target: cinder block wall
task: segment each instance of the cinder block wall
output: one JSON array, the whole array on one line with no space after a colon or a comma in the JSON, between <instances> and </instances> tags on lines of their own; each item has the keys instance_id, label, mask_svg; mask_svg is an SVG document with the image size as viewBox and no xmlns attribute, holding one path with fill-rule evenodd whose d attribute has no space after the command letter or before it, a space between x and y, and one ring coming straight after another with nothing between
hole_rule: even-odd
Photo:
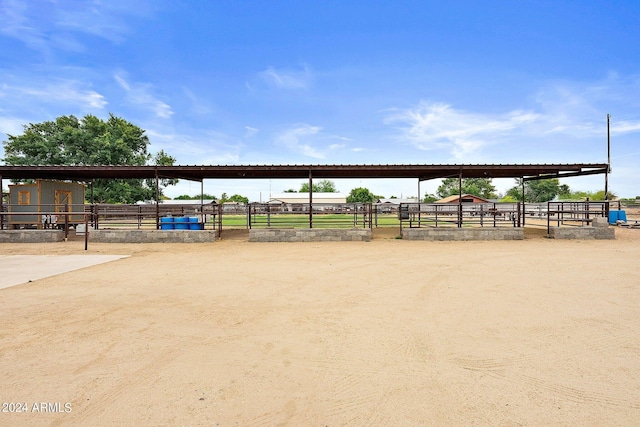
<instances>
[{"instance_id":1,"label":"cinder block wall","mask_svg":"<svg viewBox=\"0 0 640 427\"><path fill-rule=\"evenodd\" d=\"M47 230L4 230L0 231L0 243L39 243L60 242L64 240L64 230L55 230L49 229Z\"/></svg>"},{"instance_id":2,"label":"cinder block wall","mask_svg":"<svg viewBox=\"0 0 640 427\"><path fill-rule=\"evenodd\" d=\"M549 231L549 238L558 239L566 239L589 240L595 239L598 240L615 239L615 229L611 227L606 228L594 227L551 227Z\"/></svg>"},{"instance_id":3,"label":"cinder block wall","mask_svg":"<svg viewBox=\"0 0 640 427\"><path fill-rule=\"evenodd\" d=\"M607 218L603 217L593 218L592 226L574 227L551 227L549 231L549 238L558 239L575 239L590 240L595 239L600 240L615 239L615 228L609 226Z\"/></svg>"},{"instance_id":4,"label":"cinder block wall","mask_svg":"<svg viewBox=\"0 0 640 427\"><path fill-rule=\"evenodd\" d=\"M249 233L249 242L307 242L330 241L371 241L371 229L251 229Z\"/></svg>"},{"instance_id":5,"label":"cinder block wall","mask_svg":"<svg viewBox=\"0 0 640 427\"><path fill-rule=\"evenodd\" d=\"M89 230L89 241L103 243L159 243L163 242L170 243L200 243L215 242L216 238L216 231L212 230L144 230L134 229L132 230Z\"/></svg>"},{"instance_id":6,"label":"cinder block wall","mask_svg":"<svg viewBox=\"0 0 640 427\"><path fill-rule=\"evenodd\" d=\"M403 239L410 240L449 241L493 240L524 240L524 232L523 228L471 228L438 227L440 228L403 228L401 234Z\"/></svg>"}]
</instances>

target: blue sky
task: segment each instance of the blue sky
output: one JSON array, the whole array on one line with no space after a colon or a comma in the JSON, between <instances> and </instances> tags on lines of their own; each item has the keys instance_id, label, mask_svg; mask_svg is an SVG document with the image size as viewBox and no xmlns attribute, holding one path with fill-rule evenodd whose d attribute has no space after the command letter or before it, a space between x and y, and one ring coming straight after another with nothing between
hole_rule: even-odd
<instances>
[{"instance_id":1,"label":"blue sky","mask_svg":"<svg viewBox=\"0 0 640 427\"><path fill-rule=\"evenodd\" d=\"M23 132L21 126L71 114L81 117L90 113L106 119L111 112L147 130L153 153L163 148L181 164L302 164L575 163L606 162L606 114L611 114L612 166L610 189L623 198L640 195L640 9L638 1L377 1L352 1L130 0L77 1L65 0L0 0L0 139ZM299 187L303 182L275 180L232 181L206 180L204 190L215 195L240 193L255 201L268 199L268 194ZM381 196L416 196L417 182L410 180L334 180L342 193L363 185ZM603 190L604 176L571 178L562 182L577 190ZM200 184L183 181L166 195L199 194ZM439 181L422 182L420 192L435 192ZM513 186L513 180L493 180L501 192Z\"/></svg>"}]
</instances>

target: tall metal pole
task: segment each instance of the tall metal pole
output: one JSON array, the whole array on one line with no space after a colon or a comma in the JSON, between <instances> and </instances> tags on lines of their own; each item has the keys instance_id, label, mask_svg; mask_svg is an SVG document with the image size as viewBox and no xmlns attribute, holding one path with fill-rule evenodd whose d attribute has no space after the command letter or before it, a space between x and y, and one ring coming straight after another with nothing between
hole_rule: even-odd
<instances>
[{"instance_id":1,"label":"tall metal pole","mask_svg":"<svg viewBox=\"0 0 640 427\"><path fill-rule=\"evenodd\" d=\"M200 214L201 218L200 219L202 223L200 227L200 229L204 230L205 228L206 219L204 211L204 192L203 188L204 178L201 178L201 184L200 205Z\"/></svg>"},{"instance_id":2,"label":"tall metal pole","mask_svg":"<svg viewBox=\"0 0 640 427\"><path fill-rule=\"evenodd\" d=\"M309 171L309 228L313 228L313 209L312 205L313 199L312 193L313 195L313 187L312 183L313 181L311 168Z\"/></svg>"},{"instance_id":3,"label":"tall metal pole","mask_svg":"<svg viewBox=\"0 0 640 427\"><path fill-rule=\"evenodd\" d=\"M521 178L522 188L522 223L523 227L524 227L526 219L526 210L525 191L525 182L524 177Z\"/></svg>"},{"instance_id":4,"label":"tall metal pole","mask_svg":"<svg viewBox=\"0 0 640 427\"><path fill-rule=\"evenodd\" d=\"M3 202L4 198L3 187L3 182L2 175L0 175L0 229L1 231L4 227L4 217L3 213L4 209Z\"/></svg>"},{"instance_id":5,"label":"tall metal pole","mask_svg":"<svg viewBox=\"0 0 640 427\"><path fill-rule=\"evenodd\" d=\"M155 174L155 185L156 217L156 229L160 229L159 210L159 181L157 168L156 167Z\"/></svg>"},{"instance_id":6,"label":"tall metal pole","mask_svg":"<svg viewBox=\"0 0 640 427\"><path fill-rule=\"evenodd\" d=\"M460 169L459 174L459 194L458 215L458 228L462 228L462 215L463 211L462 206L462 178L463 172L462 174L462 169Z\"/></svg>"},{"instance_id":7,"label":"tall metal pole","mask_svg":"<svg viewBox=\"0 0 640 427\"><path fill-rule=\"evenodd\" d=\"M610 171L610 165L611 161L610 156L610 114L607 114L607 170L605 174L605 201L609 200L608 199L608 175Z\"/></svg>"}]
</instances>

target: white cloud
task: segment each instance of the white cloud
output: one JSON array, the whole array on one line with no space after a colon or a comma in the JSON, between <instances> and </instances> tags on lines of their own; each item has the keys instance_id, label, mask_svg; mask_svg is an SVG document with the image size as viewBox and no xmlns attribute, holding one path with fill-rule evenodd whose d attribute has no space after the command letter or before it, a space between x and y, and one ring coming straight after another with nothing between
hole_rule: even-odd
<instances>
[{"instance_id":1,"label":"white cloud","mask_svg":"<svg viewBox=\"0 0 640 427\"><path fill-rule=\"evenodd\" d=\"M325 157L324 153L312 146L312 145L323 128L320 127L303 124L301 124L286 130L277 135L276 138L277 143L283 145L293 151L312 158L321 159Z\"/></svg>"},{"instance_id":2,"label":"white cloud","mask_svg":"<svg viewBox=\"0 0 640 427\"><path fill-rule=\"evenodd\" d=\"M301 70L277 69L273 67L269 67L265 70L259 73L259 77L271 87L274 88L286 90L292 90L307 89L310 85L312 81L312 75L308 67L305 64ZM252 86L248 85L249 89Z\"/></svg>"},{"instance_id":3,"label":"white cloud","mask_svg":"<svg viewBox=\"0 0 640 427\"><path fill-rule=\"evenodd\" d=\"M256 135L259 131L259 129L249 126L245 126L246 131L244 135L245 138L250 138Z\"/></svg>"},{"instance_id":4,"label":"white cloud","mask_svg":"<svg viewBox=\"0 0 640 427\"><path fill-rule=\"evenodd\" d=\"M571 82L552 82L539 89L533 97L534 103L529 109L520 109L499 113L490 113L462 110L445 103L423 101L416 107L389 111L384 120L385 124L397 126L399 141L408 142L420 150L446 152L457 160L476 162L485 147L501 144L504 149L509 145L516 157L527 145L530 152L538 147L548 152L563 144L569 150L572 143L575 150L581 150L586 146L594 147L606 134L606 113L608 109L621 110L626 114L632 113L635 117L624 116L611 122L611 135L622 135L640 131L640 121L635 113L638 102L635 94L640 95L640 85L637 79L621 79L611 74L605 81L586 84ZM583 150L575 153L583 156Z\"/></svg>"},{"instance_id":5,"label":"white cloud","mask_svg":"<svg viewBox=\"0 0 640 427\"><path fill-rule=\"evenodd\" d=\"M486 146L494 143L496 138L539 120L539 115L529 111L514 111L499 115L493 115L456 110L452 106L442 103L422 102L418 107L395 112L385 119L386 124L399 123L403 139L407 140L420 150L449 150L454 157L461 159Z\"/></svg>"},{"instance_id":6,"label":"white cloud","mask_svg":"<svg viewBox=\"0 0 640 427\"><path fill-rule=\"evenodd\" d=\"M130 0L90 1L46 1L30 2L19 0L0 0L0 33L22 41L28 48L40 51L48 55L56 50L73 51L82 51L86 49L82 37L88 34L116 43L122 42L130 32L131 24L127 21L132 17L147 17L152 16L156 3L140 0L132 8Z\"/></svg>"},{"instance_id":7,"label":"white cloud","mask_svg":"<svg viewBox=\"0 0 640 427\"><path fill-rule=\"evenodd\" d=\"M114 78L119 85L124 89L127 91L130 91L131 89L130 85L128 83L125 79L118 75L115 75Z\"/></svg>"},{"instance_id":8,"label":"white cloud","mask_svg":"<svg viewBox=\"0 0 640 427\"><path fill-rule=\"evenodd\" d=\"M170 126L166 126L162 123L150 124L145 125L146 132L150 139L153 151L163 150L177 158L176 164L195 164L202 165L238 163L241 144L235 141L229 136L222 133L209 130L199 130L186 133L177 131Z\"/></svg>"},{"instance_id":9,"label":"white cloud","mask_svg":"<svg viewBox=\"0 0 640 427\"><path fill-rule=\"evenodd\" d=\"M45 82L41 81L33 81L30 86L21 86L4 84L0 94L0 98L5 98L9 102L14 99L20 99L20 104L27 105L39 105L37 106L52 104L58 105L62 104L76 106L82 109L103 109L108 103L103 95L93 90L83 87L84 83L74 80L52 79Z\"/></svg>"},{"instance_id":10,"label":"white cloud","mask_svg":"<svg viewBox=\"0 0 640 427\"><path fill-rule=\"evenodd\" d=\"M621 135L631 133L640 132L640 120L630 121L621 121L615 121L611 127L611 135Z\"/></svg>"},{"instance_id":11,"label":"white cloud","mask_svg":"<svg viewBox=\"0 0 640 427\"><path fill-rule=\"evenodd\" d=\"M349 146L352 140L349 138L334 134L328 133L321 127L303 123L292 126L276 134L274 140L277 145L286 147L292 152L316 159L324 159L329 155L334 157L340 154L345 154L346 150L353 151Z\"/></svg>"},{"instance_id":12,"label":"white cloud","mask_svg":"<svg viewBox=\"0 0 640 427\"><path fill-rule=\"evenodd\" d=\"M29 15L32 13L29 3L19 0L2 0L0 3L0 33L13 38L20 40L28 47L33 49L42 50L46 50L46 38L44 29L38 28Z\"/></svg>"},{"instance_id":13,"label":"white cloud","mask_svg":"<svg viewBox=\"0 0 640 427\"><path fill-rule=\"evenodd\" d=\"M58 30L77 32L88 34L108 40L114 43L119 43L125 40L125 37L130 30L124 19L123 11L110 7L109 2L93 2L91 3L79 4L72 8L58 8L56 11L54 24Z\"/></svg>"},{"instance_id":14,"label":"white cloud","mask_svg":"<svg viewBox=\"0 0 640 427\"><path fill-rule=\"evenodd\" d=\"M182 88L185 97L189 100L190 104L188 110L190 114L201 116L206 116L211 114L214 112L214 108L210 104L208 100L204 101L191 90L185 87Z\"/></svg>"},{"instance_id":15,"label":"white cloud","mask_svg":"<svg viewBox=\"0 0 640 427\"><path fill-rule=\"evenodd\" d=\"M121 74L117 74L113 77L119 85L127 92L126 99L133 104L141 106L146 109L150 110L158 117L164 119L170 118L174 113L171 107L164 102L158 99L152 94L153 88L151 84L137 83L129 83Z\"/></svg>"},{"instance_id":16,"label":"white cloud","mask_svg":"<svg viewBox=\"0 0 640 427\"><path fill-rule=\"evenodd\" d=\"M610 73L604 80L586 83L566 81L550 82L538 90L534 97L537 105L544 116L543 123L546 129L539 129L547 134L560 133L580 138L601 137L605 128L607 113L612 113L612 133L625 134L637 131L640 124L640 120L633 118L628 119L628 113L637 117L636 111L640 108L640 77L634 76L623 78L614 73Z\"/></svg>"},{"instance_id":17,"label":"white cloud","mask_svg":"<svg viewBox=\"0 0 640 427\"><path fill-rule=\"evenodd\" d=\"M0 133L15 135L20 135L23 131L23 125L29 121L23 119L4 117L0 116Z\"/></svg>"}]
</instances>

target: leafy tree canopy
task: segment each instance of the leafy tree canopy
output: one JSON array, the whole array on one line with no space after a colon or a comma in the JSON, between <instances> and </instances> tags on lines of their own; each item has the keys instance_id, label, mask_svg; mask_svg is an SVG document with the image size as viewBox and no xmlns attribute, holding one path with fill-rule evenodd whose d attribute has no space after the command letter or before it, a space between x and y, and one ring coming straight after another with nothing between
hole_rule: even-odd
<instances>
[{"instance_id":1,"label":"leafy tree canopy","mask_svg":"<svg viewBox=\"0 0 640 427\"><path fill-rule=\"evenodd\" d=\"M435 195L427 193L425 193L425 195L423 199L423 203L432 203L438 200L438 199Z\"/></svg>"},{"instance_id":2,"label":"leafy tree canopy","mask_svg":"<svg viewBox=\"0 0 640 427\"><path fill-rule=\"evenodd\" d=\"M554 199L560 192L560 181L556 178L552 178L548 179L542 179L534 181L526 181L524 184L524 197L526 202L535 203L540 203L547 202ZM516 178L516 186L509 189L506 195L520 202L522 201L522 178ZM567 193L570 189L565 186L561 189Z\"/></svg>"},{"instance_id":3,"label":"leafy tree canopy","mask_svg":"<svg viewBox=\"0 0 640 427\"><path fill-rule=\"evenodd\" d=\"M249 203L249 199L247 197L237 194L233 194L229 199L229 201L234 202L247 204Z\"/></svg>"},{"instance_id":4,"label":"leafy tree canopy","mask_svg":"<svg viewBox=\"0 0 640 427\"><path fill-rule=\"evenodd\" d=\"M335 185L336 184L329 180L322 180L317 183L314 183L312 188L313 192L337 192ZM306 182L301 185L299 192L304 193L309 193L309 184L310 183Z\"/></svg>"},{"instance_id":5,"label":"leafy tree canopy","mask_svg":"<svg viewBox=\"0 0 640 427\"><path fill-rule=\"evenodd\" d=\"M496 188L493 186L491 178L462 178L462 193L475 195L487 199L497 198ZM445 178L437 190L437 194L441 199L452 195L457 195L460 193L459 182L459 178Z\"/></svg>"},{"instance_id":6,"label":"leafy tree canopy","mask_svg":"<svg viewBox=\"0 0 640 427\"><path fill-rule=\"evenodd\" d=\"M543 203L557 198L561 200L570 200L583 201L588 199L594 201L614 200L617 196L613 193L609 191L608 198L605 198L605 191L572 191L568 185L564 184L559 184L559 178L546 179L533 181L526 181L524 185L525 201L533 203ZM508 190L502 201L522 201L522 179L516 179L516 186Z\"/></svg>"},{"instance_id":7,"label":"leafy tree canopy","mask_svg":"<svg viewBox=\"0 0 640 427\"><path fill-rule=\"evenodd\" d=\"M541 203L553 200L557 196L564 192L566 195L570 191L567 185L561 186L558 178L551 178L532 181L526 181L524 184L524 194L526 202L537 203ZM506 195L517 201L522 201L522 179L516 179L516 186L508 190Z\"/></svg>"},{"instance_id":8,"label":"leafy tree canopy","mask_svg":"<svg viewBox=\"0 0 640 427\"><path fill-rule=\"evenodd\" d=\"M608 197L605 198L605 193L604 189L599 191L582 191L568 192L564 194L559 195L560 198L566 200L578 200L583 201L587 200L596 201L613 200L617 198L616 194L610 191L608 193Z\"/></svg>"},{"instance_id":9,"label":"leafy tree canopy","mask_svg":"<svg viewBox=\"0 0 640 427\"><path fill-rule=\"evenodd\" d=\"M221 197L219 198L218 203L233 202L248 204L250 200L246 197L242 196L238 194L235 194L229 197L226 193L222 193Z\"/></svg>"},{"instance_id":10,"label":"leafy tree canopy","mask_svg":"<svg viewBox=\"0 0 640 427\"><path fill-rule=\"evenodd\" d=\"M150 143L144 130L123 119L110 114L106 122L91 114L79 119L72 115L58 117L54 121L25 125L23 135L8 135L8 140L3 141L5 156L3 160L8 165L128 165L139 166L149 164L172 165L176 160L162 150L152 157L147 150ZM156 193L155 180L129 179L124 180L100 179L93 181L93 196L95 201L105 203L133 203L137 201L155 199ZM158 192L162 197L162 187L175 184L178 180L161 180Z\"/></svg>"},{"instance_id":11,"label":"leafy tree canopy","mask_svg":"<svg viewBox=\"0 0 640 427\"><path fill-rule=\"evenodd\" d=\"M200 200L201 196L199 195L194 195L192 196L184 194L176 197L175 196L174 200ZM204 193L203 195L202 193L202 199L211 200L217 200L217 197L206 193Z\"/></svg>"},{"instance_id":12,"label":"leafy tree canopy","mask_svg":"<svg viewBox=\"0 0 640 427\"><path fill-rule=\"evenodd\" d=\"M381 196L377 196L370 192L370 190L366 188L358 187L360 188L353 188L350 193L345 200L349 203L371 203L377 201Z\"/></svg>"}]
</instances>

